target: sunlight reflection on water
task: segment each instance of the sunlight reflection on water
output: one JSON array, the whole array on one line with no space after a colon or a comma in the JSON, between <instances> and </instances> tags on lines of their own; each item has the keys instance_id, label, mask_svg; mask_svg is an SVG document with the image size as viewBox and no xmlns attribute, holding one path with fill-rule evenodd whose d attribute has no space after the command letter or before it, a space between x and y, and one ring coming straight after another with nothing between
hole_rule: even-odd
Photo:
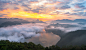
<instances>
[{"instance_id":1,"label":"sunlight reflection on water","mask_svg":"<svg viewBox=\"0 0 86 50\"><path fill-rule=\"evenodd\" d=\"M56 44L60 39L60 37L59 36L52 33L41 33L41 36L37 37L33 37L27 41L32 42L36 44L40 44L45 47L50 47L48 46L56 45Z\"/></svg>"}]
</instances>

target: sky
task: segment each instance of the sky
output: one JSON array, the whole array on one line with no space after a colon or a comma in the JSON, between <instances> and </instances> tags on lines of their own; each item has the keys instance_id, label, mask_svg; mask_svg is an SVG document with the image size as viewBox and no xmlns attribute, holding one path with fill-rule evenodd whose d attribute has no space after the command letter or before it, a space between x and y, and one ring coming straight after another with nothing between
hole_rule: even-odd
<instances>
[{"instance_id":1,"label":"sky","mask_svg":"<svg viewBox=\"0 0 86 50\"><path fill-rule=\"evenodd\" d=\"M38 19L42 21L56 20L60 19L58 20L67 19L73 20L76 19L86 19L86 0L0 0L0 18L20 18L24 19L29 18Z\"/></svg>"}]
</instances>

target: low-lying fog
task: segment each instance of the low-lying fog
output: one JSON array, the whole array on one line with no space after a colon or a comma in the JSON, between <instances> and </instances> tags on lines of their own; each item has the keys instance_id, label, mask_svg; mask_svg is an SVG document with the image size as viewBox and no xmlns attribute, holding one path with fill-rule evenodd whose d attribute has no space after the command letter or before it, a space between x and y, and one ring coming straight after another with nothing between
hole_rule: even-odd
<instances>
[{"instance_id":1,"label":"low-lying fog","mask_svg":"<svg viewBox=\"0 0 86 50\"><path fill-rule=\"evenodd\" d=\"M0 40L7 40L17 42L32 42L36 44L40 44L44 46L49 46L54 45L61 39L60 35L56 34L54 34L59 32L58 31L54 33L53 31L52 33L52 30L57 30L64 31L61 33L66 34L68 32L79 30L83 30L81 29L85 30L86 28L86 24L80 23L55 23L51 24L47 23L32 23L34 24L30 23L29 24L25 24L12 26L4 27L0 28Z\"/></svg>"}]
</instances>

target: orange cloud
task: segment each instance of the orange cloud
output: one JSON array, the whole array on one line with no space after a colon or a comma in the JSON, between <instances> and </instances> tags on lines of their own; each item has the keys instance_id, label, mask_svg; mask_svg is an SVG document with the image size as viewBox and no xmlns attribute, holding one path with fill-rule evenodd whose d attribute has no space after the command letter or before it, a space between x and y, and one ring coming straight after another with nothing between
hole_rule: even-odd
<instances>
[{"instance_id":1,"label":"orange cloud","mask_svg":"<svg viewBox=\"0 0 86 50\"><path fill-rule=\"evenodd\" d=\"M20 9L15 10L8 9L1 11L0 12L0 13L4 14L8 14L3 16L7 18L24 18L22 19L29 18L33 18L43 20L48 19L48 20L53 18L51 15L43 14L34 13L30 11L28 12L24 11Z\"/></svg>"},{"instance_id":2,"label":"orange cloud","mask_svg":"<svg viewBox=\"0 0 86 50\"><path fill-rule=\"evenodd\" d=\"M40 13L34 13L31 11L27 11L29 12L25 11L21 10L23 9L18 9L14 10L10 9L5 9L7 10L0 11L0 14L7 14L2 16L4 17L2 18L20 18L24 19L29 18L38 19L42 21L57 20L58 19L62 20L60 19L69 19L73 20L74 19L81 18L81 17L73 15L60 14L56 15L58 14L53 14L51 15L47 13L43 14L45 13L38 14ZM49 9L47 10L46 8L47 11L45 12L49 11ZM75 17L74 18L74 16L75 16Z\"/></svg>"},{"instance_id":3,"label":"orange cloud","mask_svg":"<svg viewBox=\"0 0 86 50\"><path fill-rule=\"evenodd\" d=\"M56 5L57 5L63 2L58 2L60 1L53 3L47 3L44 5L53 5L51 6Z\"/></svg>"}]
</instances>

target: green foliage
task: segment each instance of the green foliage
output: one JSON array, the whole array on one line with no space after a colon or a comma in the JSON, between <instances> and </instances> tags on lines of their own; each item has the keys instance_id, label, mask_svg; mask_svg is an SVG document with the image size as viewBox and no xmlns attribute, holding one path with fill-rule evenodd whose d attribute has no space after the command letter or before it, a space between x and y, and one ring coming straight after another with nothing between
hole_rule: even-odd
<instances>
[{"instance_id":1,"label":"green foliage","mask_svg":"<svg viewBox=\"0 0 86 50\"><path fill-rule=\"evenodd\" d=\"M27 43L26 42L24 43L18 42L20 43L16 42L9 42L7 39L6 41L2 40L0 42L0 50L86 50L86 45L80 46L69 46L60 48L60 47L53 45L49 47L44 47L40 45L41 44L35 45L35 44L31 42Z\"/></svg>"},{"instance_id":2,"label":"green foliage","mask_svg":"<svg viewBox=\"0 0 86 50\"><path fill-rule=\"evenodd\" d=\"M45 48L39 44L37 45L35 45L35 44L31 42L27 43L25 43L27 42L23 43L19 42L21 43L15 42L9 42L7 39L6 41L2 40L0 42L0 50L45 50Z\"/></svg>"}]
</instances>

